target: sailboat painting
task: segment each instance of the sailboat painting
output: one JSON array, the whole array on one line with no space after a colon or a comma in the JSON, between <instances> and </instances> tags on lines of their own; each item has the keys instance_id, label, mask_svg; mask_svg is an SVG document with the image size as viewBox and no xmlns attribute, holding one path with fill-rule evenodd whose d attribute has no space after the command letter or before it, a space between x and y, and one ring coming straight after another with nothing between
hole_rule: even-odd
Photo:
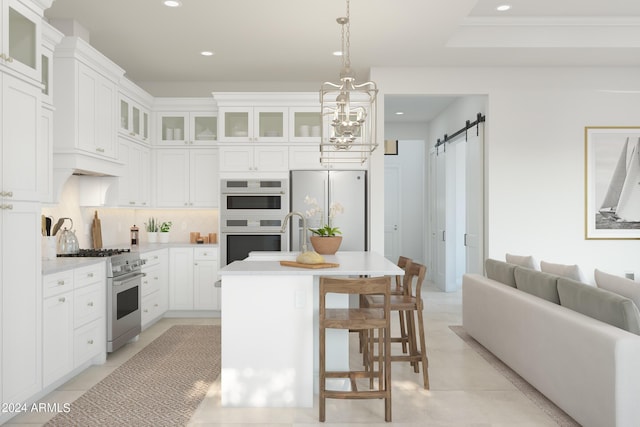
<instances>
[{"instance_id":1,"label":"sailboat painting","mask_svg":"<svg viewBox=\"0 0 640 427\"><path fill-rule=\"evenodd\" d=\"M640 127L585 127L585 134L586 216L585 239L640 239Z\"/></svg>"}]
</instances>

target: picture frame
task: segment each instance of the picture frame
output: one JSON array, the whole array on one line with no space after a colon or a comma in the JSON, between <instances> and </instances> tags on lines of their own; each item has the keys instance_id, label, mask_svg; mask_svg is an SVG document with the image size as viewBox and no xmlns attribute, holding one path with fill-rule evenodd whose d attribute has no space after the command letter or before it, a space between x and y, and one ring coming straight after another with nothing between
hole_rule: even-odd
<instances>
[{"instance_id":1,"label":"picture frame","mask_svg":"<svg viewBox=\"0 0 640 427\"><path fill-rule=\"evenodd\" d=\"M640 126L616 127L598 126L594 127L585 127L584 135L585 141L585 240L607 239L640 239Z\"/></svg>"},{"instance_id":2,"label":"picture frame","mask_svg":"<svg viewBox=\"0 0 640 427\"><path fill-rule=\"evenodd\" d=\"M384 154L387 155L398 155L398 140L385 140L384 143Z\"/></svg>"}]
</instances>

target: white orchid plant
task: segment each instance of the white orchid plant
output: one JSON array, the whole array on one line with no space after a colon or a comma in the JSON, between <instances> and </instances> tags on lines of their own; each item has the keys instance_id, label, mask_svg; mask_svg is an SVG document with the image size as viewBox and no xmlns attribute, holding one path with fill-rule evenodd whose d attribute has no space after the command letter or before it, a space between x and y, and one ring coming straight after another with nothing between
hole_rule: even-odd
<instances>
[{"instance_id":1,"label":"white orchid plant","mask_svg":"<svg viewBox=\"0 0 640 427\"><path fill-rule=\"evenodd\" d=\"M338 227L332 227L331 220L340 213L344 213L344 207L338 202L334 202L330 204L328 218L326 224L319 228L308 228L313 234L324 237L332 237L342 233ZM319 214L320 216L320 223L323 224L324 220L324 213L318 203L316 198L313 198L307 195L304 200L304 203L310 207L305 213L306 218L312 218Z\"/></svg>"}]
</instances>

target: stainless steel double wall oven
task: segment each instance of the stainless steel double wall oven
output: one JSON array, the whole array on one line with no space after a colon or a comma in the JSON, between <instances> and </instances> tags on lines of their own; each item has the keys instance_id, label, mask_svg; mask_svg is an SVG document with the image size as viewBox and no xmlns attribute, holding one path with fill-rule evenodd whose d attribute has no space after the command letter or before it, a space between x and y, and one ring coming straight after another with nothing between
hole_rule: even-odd
<instances>
[{"instance_id":1,"label":"stainless steel double wall oven","mask_svg":"<svg viewBox=\"0 0 640 427\"><path fill-rule=\"evenodd\" d=\"M220 241L221 253L221 266L226 265L234 261L246 258L250 251L288 251L288 232L281 234L281 228L284 218L289 211L288 184L287 179L227 179L221 181L221 237Z\"/></svg>"}]
</instances>

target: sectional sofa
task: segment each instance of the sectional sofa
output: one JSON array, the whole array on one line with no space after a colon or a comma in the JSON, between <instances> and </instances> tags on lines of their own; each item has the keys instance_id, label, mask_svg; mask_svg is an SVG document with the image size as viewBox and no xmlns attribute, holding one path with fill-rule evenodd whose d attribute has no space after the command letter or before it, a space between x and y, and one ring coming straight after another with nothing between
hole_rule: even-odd
<instances>
[{"instance_id":1,"label":"sectional sofa","mask_svg":"<svg viewBox=\"0 0 640 427\"><path fill-rule=\"evenodd\" d=\"M584 427L640 427L640 313L632 299L579 281L492 259L485 263L486 276L469 274L463 277L463 326L468 333Z\"/></svg>"}]
</instances>

